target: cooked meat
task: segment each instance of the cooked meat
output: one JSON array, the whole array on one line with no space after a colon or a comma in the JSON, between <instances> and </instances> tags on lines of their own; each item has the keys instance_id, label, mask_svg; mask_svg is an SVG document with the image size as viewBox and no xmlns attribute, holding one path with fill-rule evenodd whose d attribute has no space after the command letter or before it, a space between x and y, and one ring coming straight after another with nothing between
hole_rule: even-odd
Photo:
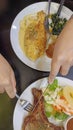
<instances>
[{"instance_id":1,"label":"cooked meat","mask_svg":"<svg viewBox=\"0 0 73 130\"><path fill-rule=\"evenodd\" d=\"M22 129L23 130L64 130L64 128L59 126L57 126L49 122L45 114L44 107L44 100L43 95L36 107L34 107L33 111L27 116L25 118L23 122ZM42 93L42 91L35 88L33 88L32 91L34 98L34 106L35 106L39 99Z\"/></svg>"},{"instance_id":2,"label":"cooked meat","mask_svg":"<svg viewBox=\"0 0 73 130\"><path fill-rule=\"evenodd\" d=\"M25 31L24 40L24 49L26 56L30 59L34 61L40 57L40 56L44 54L46 46L46 39L47 41L46 32L44 26L45 13L42 11L40 12L38 12L37 15L36 20L33 19L32 22L29 23Z\"/></svg>"}]
</instances>

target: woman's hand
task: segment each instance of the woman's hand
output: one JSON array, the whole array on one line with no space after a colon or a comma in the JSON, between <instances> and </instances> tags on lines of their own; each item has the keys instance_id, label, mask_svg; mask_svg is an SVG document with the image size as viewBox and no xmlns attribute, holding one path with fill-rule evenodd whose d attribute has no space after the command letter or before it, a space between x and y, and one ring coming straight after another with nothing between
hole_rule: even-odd
<instances>
[{"instance_id":1,"label":"woman's hand","mask_svg":"<svg viewBox=\"0 0 73 130\"><path fill-rule=\"evenodd\" d=\"M2 55L0 53L0 93L4 93L6 91L10 98L13 98L15 96L16 90L16 82L15 78L14 73L10 65Z\"/></svg>"},{"instance_id":2,"label":"woman's hand","mask_svg":"<svg viewBox=\"0 0 73 130\"><path fill-rule=\"evenodd\" d=\"M49 83L52 83L55 77L58 73L59 71L62 75L66 75L68 72L70 68L73 64L73 19L70 19L65 26L58 38L56 42L56 44L54 50L52 61L51 66L51 71L49 77Z\"/></svg>"}]
</instances>

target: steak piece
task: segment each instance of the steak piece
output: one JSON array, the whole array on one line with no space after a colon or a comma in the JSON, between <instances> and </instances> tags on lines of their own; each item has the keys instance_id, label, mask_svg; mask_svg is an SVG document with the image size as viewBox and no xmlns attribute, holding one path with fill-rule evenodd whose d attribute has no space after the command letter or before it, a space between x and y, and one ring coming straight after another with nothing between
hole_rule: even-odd
<instances>
[{"instance_id":1,"label":"steak piece","mask_svg":"<svg viewBox=\"0 0 73 130\"><path fill-rule=\"evenodd\" d=\"M41 95L42 95L42 91L35 88L33 88L32 91L32 93L34 97L34 106L37 104L36 108L35 106L32 112L27 116L25 117L23 122L22 129L23 130L63 130L65 129L61 126L57 126L49 122L45 114L44 107L44 99L43 95L41 99L40 99L39 103L37 103Z\"/></svg>"}]
</instances>

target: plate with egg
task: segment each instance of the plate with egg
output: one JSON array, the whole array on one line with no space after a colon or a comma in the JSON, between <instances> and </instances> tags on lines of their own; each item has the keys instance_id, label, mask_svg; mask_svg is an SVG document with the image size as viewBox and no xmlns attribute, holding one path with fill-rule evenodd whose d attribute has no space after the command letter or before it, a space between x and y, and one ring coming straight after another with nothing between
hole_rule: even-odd
<instances>
[{"instance_id":1,"label":"plate with egg","mask_svg":"<svg viewBox=\"0 0 73 130\"><path fill-rule=\"evenodd\" d=\"M28 6L28 7L25 8L20 12L18 14L15 18L12 24L10 32L10 38L12 47L14 51L17 56L23 63L32 68L40 71L44 71L47 72L51 70L51 61L53 53L55 42L56 44L56 38L57 40L58 36L62 30L67 21L71 16L72 15L72 11L66 7L64 6L63 6L60 17L57 21L58 21L53 31L52 30L54 23L54 21L56 17L56 13L59 6L59 4L57 3L52 2L51 5L50 13L49 18L50 23L49 26L50 32L52 32L52 35L48 42L48 38L49 34L47 34L47 33L44 26L45 16L47 15L48 7L48 2L39 2Z\"/></svg>"}]
</instances>

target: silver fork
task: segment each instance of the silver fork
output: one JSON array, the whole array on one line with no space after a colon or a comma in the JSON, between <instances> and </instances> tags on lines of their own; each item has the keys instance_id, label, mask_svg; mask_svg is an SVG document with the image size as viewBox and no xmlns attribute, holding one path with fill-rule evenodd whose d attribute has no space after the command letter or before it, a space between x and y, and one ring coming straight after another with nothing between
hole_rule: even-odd
<instances>
[{"instance_id":1,"label":"silver fork","mask_svg":"<svg viewBox=\"0 0 73 130\"><path fill-rule=\"evenodd\" d=\"M47 32L49 32L49 18L48 17L50 13L50 9L51 1L53 0L48 0L48 14L45 18L45 20L44 25ZM58 16L59 17L61 13L62 8L64 4L65 0L61 0L60 3L59 8L58 6L58 10L56 14L56 18ZM56 23L56 19L54 25L53 30L54 28ZM51 34L50 33L50 35L51 35Z\"/></svg>"},{"instance_id":2,"label":"silver fork","mask_svg":"<svg viewBox=\"0 0 73 130\"><path fill-rule=\"evenodd\" d=\"M60 16L61 12L62 9L64 4L65 0L61 0L60 3L60 4L56 13L56 16L53 28L52 27L52 32L50 33L52 33L55 27L59 16Z\"/></svg>"},{"instance_id":3,"label":"silver fork","mask_svg":"<svg viewBox=\"0 0 73 130\"><path fill-rule=\"evenodd\" d=\"M57 16L60 16L62 8L64 4L65 0L61 0L60 3L57 13Z\"/></svg>"},{"instance_id":4,"label":"silver fork","mask_svg":"<svg viewBox=\"0 0 73 130\"><path fill-rule=\"evenodd\" d=\"M51 0L48 0L48 14L46 15L44 25L47 32L49 32L49 18L50 10Z\"/></svg>"},{"instance_id":5,"label":"silver fork","mask_svg":"<svg viewBox=\"0 0 73 130\"><path fill-rule=\"evenodd\" d=\"M18 100L19 102L19 103L23 109L27 111L27 112L31 112L33 109L33 105L28 101L24 99L20 98L20 97L17 93L16 95L17 99L20 99Z\"/></svg>"}]
</instances>

